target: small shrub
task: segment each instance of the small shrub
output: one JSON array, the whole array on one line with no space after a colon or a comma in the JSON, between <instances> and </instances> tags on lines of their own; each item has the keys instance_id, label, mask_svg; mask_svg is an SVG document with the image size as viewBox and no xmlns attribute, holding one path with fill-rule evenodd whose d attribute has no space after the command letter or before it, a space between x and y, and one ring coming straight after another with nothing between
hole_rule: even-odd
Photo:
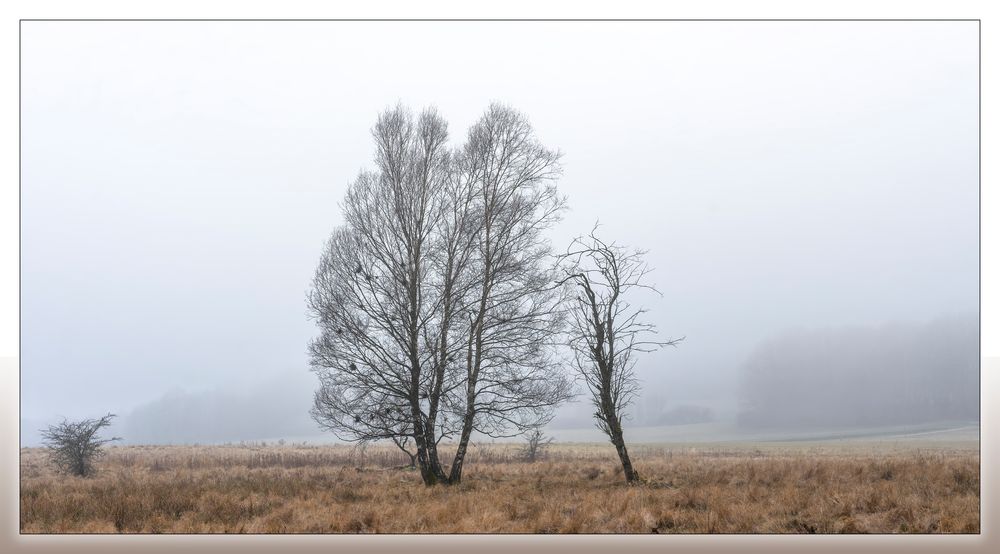
<instances>
[{"instance_id":1,"label":"small shrub","mask_svg":"<svg viewBox=\"0 0 1000 554\"><path fill-rule=\"evenodd\" d=\"M41 432L43 441L49 452L50 460L60 471L74 475L85 477L93 474L93 461L102 454L102 448L104 444L121 439L117 437L106 439L102 439L97 436L98 431L110 424L115 415L110 413L100 418L94 419L87 419L77 422L71 422L64 419L60 424L50 426Z\"/></svg>"},{"instance_id":2,"label":"small shrub","mask_svg":"<svg viewBox=\"0 0 1000 554\"><path fill-rule=\"evenodd\" d=\"M548 448L554 439L550 437L546 437L540 428L536 427L530 430L526 435L526 442L521 449L520 454L521 459L528 463L533 463L545 457L546 457Z\"/></svg>"}]
</instances>

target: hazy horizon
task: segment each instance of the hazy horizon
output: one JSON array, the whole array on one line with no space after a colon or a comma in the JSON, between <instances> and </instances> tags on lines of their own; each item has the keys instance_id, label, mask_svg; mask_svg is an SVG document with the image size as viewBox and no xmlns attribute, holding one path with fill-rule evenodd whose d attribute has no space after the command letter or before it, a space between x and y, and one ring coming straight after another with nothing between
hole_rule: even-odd
<instances>
[{"instance_id":1,"label":"hazy horizon","mask_svg":"<svg viewBox=\"0 0 1000 554\"><path fill-rule=\"evenodd\" d=\"M664 337L686 337L681 345L642 357L637 368L645 387L632 422L737 421L753 367L811 367L818 383L874 373L894 380L863 385L884 395L908 383L911 420L966 417L978 396L979 330L979 48L976 22L467 22L462 24L401 22L22 22L21 416L23 445L39 425L115 412L123 433L154 442L194 442L183 426L197 426L205 442L275 439L308 428L312 388L305 345L317 332L306 316L305 297L325 240L342 221L339 204L350 181L372 162L371 127L380 111L399 102L417 110L433 104L448 121L452 145L493 100L525 112L542 143L563 153L564 174L557 184L570 209L550 237L557 251L600 221L606 237L647 251L653 281L663 294L638 297ZM586 426L591 410L586 399L559 409L552 429ZM949 394L959 408L919 411L924 391L941 391L943 382L957 384ZM814 355L825 343L834 354L866 344L865 356ZM862 399L848 386L838 394ZM872 410L872 422L892 419ZM921 381L907 371L920 366Z\"/></svg>"}]
</instances>

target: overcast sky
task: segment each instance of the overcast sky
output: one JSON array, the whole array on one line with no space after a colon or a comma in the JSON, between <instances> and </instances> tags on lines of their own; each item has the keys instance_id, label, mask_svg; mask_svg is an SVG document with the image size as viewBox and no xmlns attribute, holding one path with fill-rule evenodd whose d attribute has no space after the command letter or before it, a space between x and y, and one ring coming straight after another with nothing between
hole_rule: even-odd
<instances>
[{"instance_id":1,"label":"overcast sky","mask_svg":"<svg viewBox=\"0 0 1000 554\"><path fill-rule=\"evenodd\" d=\"M558 249L600 219L605 237L649 250L654 282L665 295L643 299L664 336L687 336L682 346L645 357L638 366L648 392L668 403L721 405L733 398L740 367L759 342L791 329L926 321L946 315L978 313L978 42L976 22L521 22L23 22L22 27L21 417L40 420L127 412L181 391L254 391L285 379L303 383L306 412L310 379L305 349L314 332L303 300L325 240L341 220L339 203L358 170L372 166L370 128L381 109L400 101L416 109L433 103L448 120L455 145L491 100L505 102L529 115L543 144L563 151L565 171L559 185L571 209L551 236Z\"/></svg>"}]
</instances>

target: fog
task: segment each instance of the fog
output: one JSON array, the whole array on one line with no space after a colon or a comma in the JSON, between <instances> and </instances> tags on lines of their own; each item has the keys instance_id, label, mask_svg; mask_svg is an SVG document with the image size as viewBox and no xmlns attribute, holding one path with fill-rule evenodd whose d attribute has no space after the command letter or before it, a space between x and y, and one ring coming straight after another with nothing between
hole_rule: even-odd
<instances>
[{"instance_id":1,"label":"fog","mask_svg":"<svg viewBox=\"0 0 1000 554\"><path fill-rule=\"evenodd\" d=\"M434 104L448 120L454 144L491 101L502 101L528 114L542 143L563 152L564 172L558 184L571 209L550 237L558 250L599 220L605 236L645 250L659 295L636 297L664 337L686 337L682 344L642 357L637 366L644 390L631 415L635 426L664 426L711 421L754 427L806 422L813 425L880 425L978 417L979 206L978 39L976 22L409 22L22 22L21 443L37 443L37 428L60 419L119 413L115 433L136 444L322 438L308 415L315 378L309 371L305 345L315 333L303 301L326 238L341 221L339 203L358 170L372 165L371 126L382 109L399 101L416 109ZM592 410L585 400L560 408L551 429L589 427Z\"/></svg>"},{"instance_id":2,"label":"fog","mask_svg":"<svg viewBox=\"0 0 1000 554\"><path fill-rule=\"evenodd\" d=\"M924 325L887 325L876 328L853 327L804 330L787 334L761 344L751 355L744 368L739 421L741 425L778 427L827 425L842 426L878 426L947 421L979 421L979 326L976 317L940 319Z\"/></svg>"}]
</instances>

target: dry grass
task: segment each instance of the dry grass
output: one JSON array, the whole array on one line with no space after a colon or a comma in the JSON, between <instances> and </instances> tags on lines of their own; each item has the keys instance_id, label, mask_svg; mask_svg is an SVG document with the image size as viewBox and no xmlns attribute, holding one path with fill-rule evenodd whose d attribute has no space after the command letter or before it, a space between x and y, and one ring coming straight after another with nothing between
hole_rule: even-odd
<instances>
[{"instance_id":1,"label":"dry grass","mask_svg":"<svg viewBox=\"0 0 1000 554\"><path fill-rule=\"evenodd\" d=\"M553 445L548 460L530 465L516 461L517 444L473 447L462 485L424 488L415 472L397 468L406 461L394 449L373 447L364 452L343 446L112 447L98 465L98 475L87 479L55 475L40 449L21 450L20 528L23 533L587 533L976 533L980 531L979 448L877 448L863 444L850 447L661 447L640 445L632 449L645 485L625 487L611 447L592 445Z\"/></svg>"}]
</instances>

